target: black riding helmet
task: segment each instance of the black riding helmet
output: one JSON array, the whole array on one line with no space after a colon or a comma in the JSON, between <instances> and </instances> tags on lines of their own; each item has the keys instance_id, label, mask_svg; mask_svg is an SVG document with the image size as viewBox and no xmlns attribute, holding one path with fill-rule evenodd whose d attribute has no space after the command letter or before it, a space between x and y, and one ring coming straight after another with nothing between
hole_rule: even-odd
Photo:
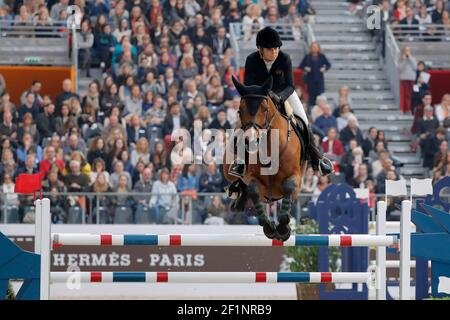
<instances>
[{"instance_id":1,"label":"black riding helmet","mask_svg":"<svg viewBox=\"0 0 450 320\"><path fill-rule=\"evenodd\" d=\"M265 27L265 28L259 31L256 38L256 45L257 47L270 48L275 48L280 47L282 46L282 42L280 37L277 31L274 29L270 27Z\"/></svg>"}]
</instances>

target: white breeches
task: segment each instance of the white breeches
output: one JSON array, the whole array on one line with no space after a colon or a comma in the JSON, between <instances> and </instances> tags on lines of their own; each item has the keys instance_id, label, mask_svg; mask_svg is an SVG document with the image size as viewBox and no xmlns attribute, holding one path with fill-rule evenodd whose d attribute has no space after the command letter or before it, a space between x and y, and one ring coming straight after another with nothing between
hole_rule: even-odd
<instances>
[{"instance_id":1,"label":"white breeches","mask_svg":"<svg viewBox=\"0 0 450 320\"><path fill-rule=\"evenodd\" d=\"M285 102L285 107L288 114L289 114L291 110L295 115L299 117L308 125L309 123L306 113L302 104L296 92L294 91Z\"/></svg>"}]
</instances>

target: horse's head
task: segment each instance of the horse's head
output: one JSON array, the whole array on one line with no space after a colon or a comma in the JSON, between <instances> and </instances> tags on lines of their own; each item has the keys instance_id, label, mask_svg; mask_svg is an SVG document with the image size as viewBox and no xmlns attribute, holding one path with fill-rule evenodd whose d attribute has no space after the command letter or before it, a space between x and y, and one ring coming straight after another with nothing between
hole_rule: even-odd
<instances>
[{"instance_id":1,"label":"horse's head","mask_svg":"<svg viewBox=\"0 0 450 320\"><path fill-rule=\"evenodd\" d=\"M246 86L241 83L233 75L232 80L237 90L241 97L241 100L239 110L239 115L242 129L247 135L250 131L252 137L256 132L256 138L258 139L260 135L260 130L263 129L269 130L273 118L277 111L275 105L268 95L273 85L273 80L271 76L268 78L262 86L253 85L251 86Z\"/></svg>"}]
</instances>

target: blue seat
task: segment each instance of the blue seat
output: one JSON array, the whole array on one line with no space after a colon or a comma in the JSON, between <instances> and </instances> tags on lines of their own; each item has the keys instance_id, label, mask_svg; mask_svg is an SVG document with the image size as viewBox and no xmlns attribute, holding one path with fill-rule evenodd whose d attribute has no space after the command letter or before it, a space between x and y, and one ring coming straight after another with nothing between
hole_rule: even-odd
<instances>
[{"instance_id":1,"label":"blue seat","mask_svg":"<svg viewBox=\"0 0 450 320\"><path fill-rule=\"evenodd\" d=\"M129 207L124 206L120 206L115 208L114 220L114 224L133 224L133 213L131 208Z\"/></svg>"},{"instance_id":2,"label":"blue seat","mask_svg":"<svg viewBox=\"0 0 450 320\"><path fill-rule=\"evenodd\" d=\"M68 212L68 218L67 223L70 224L82 224L83 214L81 207L77 206L73 206L75 207L71 207Z\"/></svg>"}]
</instances>

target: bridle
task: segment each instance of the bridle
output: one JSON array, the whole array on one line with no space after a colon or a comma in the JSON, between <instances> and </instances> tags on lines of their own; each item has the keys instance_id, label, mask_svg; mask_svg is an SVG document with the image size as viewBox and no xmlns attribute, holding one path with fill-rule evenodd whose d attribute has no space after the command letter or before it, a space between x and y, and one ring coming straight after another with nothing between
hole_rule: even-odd
<instances>
[{"instance_id":1,"label":"bridle","mask_svg":"<svg viewBox=\"0 0 450 320\"><path fill-rule=\"evenodd\" d=\"M269 120L269 109L268 109L264 111L265 113L265 118L264 123L265 124L261 125L252 120L247 122L248 123L242 123L241 121L242 126L242 130L245 131L248 129L252 128L259 129L256 131L263 130L267 130L267 134L270 131L273 121L277 112L275 111ZM254 99L262 99L268 101L269 97L265 95L253 94L248 94L241 97L243 99L249 99L247 98ZM239 113L240 115L240 110Z\"/></svg>"}]
</instances>

